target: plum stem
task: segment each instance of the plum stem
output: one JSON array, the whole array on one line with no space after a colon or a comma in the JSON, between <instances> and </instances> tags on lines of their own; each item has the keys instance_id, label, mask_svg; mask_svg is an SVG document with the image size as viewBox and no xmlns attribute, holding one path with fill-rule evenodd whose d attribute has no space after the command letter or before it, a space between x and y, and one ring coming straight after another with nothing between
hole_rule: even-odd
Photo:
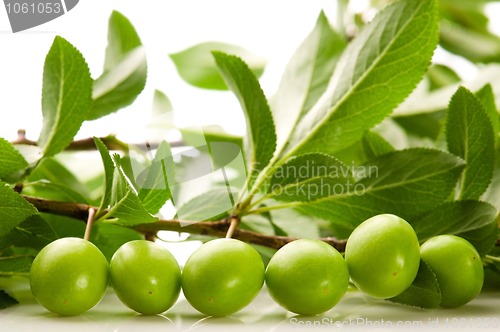
<instances>
[{"instance_id":1,"label":"plum stem","mask_svg":"<svg viewBox=\"0 0 500 332\"><path fill-rule=\"evenodd\" d=\"M88 215L86 227L84 236L84 240L89 240L93 223L95 214L96 213L96 209L92 207L89 207L88 211Z\"/></svg>"},{"instance_id":2,"label":"plum stem","mask_svg":"<svg viewBox=\"0 0 500 332\"><path fill-rule=\"evenodd\" d=\"M240 219L236 216L232 215L230 219L230 224L225 237L228 238L232 238L235 232L239 225Z\"/></svg>"}]
</instances>

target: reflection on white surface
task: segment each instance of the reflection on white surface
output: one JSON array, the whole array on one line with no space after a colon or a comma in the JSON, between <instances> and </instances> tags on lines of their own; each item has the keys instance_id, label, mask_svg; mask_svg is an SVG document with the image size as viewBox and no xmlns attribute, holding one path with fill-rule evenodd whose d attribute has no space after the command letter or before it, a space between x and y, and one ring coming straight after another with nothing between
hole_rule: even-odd
<instances>
[{"instance_id":1,"label":"reflection on white surface","mask_svg":"<svg viewBox=\"0 0 500 332\"><path fill-rule=\"evenodd\" d=\"M26 281L0 279L0 286L7 284L14 294L22 299L22 304L0 311L0 331L69 331L73 332L86 331L98 332L151 331L268 331L276 332L291 331L332 330L383 331L403 330L408 331L497 331L500 327L500 289L486 290L476 299L465 306L455 309L437 309L431 310L419 309L370 298L356 291L349 291L337 306L323 315L308 317L296 316L278 306L269 296L265 288L249 306L233 316L220 318L206 317L193 309L182 296L172 308L163 315L145 316L138 315L126 308L110 289L100 304L87 313L74 317L59 317L40 307L29 294L29 288Z\"/></svg>"}]
</instances>

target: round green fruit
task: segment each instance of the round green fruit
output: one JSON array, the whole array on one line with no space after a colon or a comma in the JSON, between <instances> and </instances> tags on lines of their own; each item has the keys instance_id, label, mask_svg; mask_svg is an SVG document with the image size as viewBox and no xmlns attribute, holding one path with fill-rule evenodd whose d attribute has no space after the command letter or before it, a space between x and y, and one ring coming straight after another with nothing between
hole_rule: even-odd
<instances>
[{"instance_id":1,"label":"round green fruit","mask_svg":"<svg viewBox=\"0 0 500 332\"><path fill-rule=\"evenodd\" d=\"M417 274L420 262L420 249L418 240L415 232L409 223L397 216L389 214L381 214L368 219L359 225L348 238L345 251L345 259L347 263L351 279L356 286L363 292L373 297L384 299L399 295L411 285Z\"/></svg>"},{"instance_id":2,"label":"round green fruit","mask_svg":"<svg viewBox=\"0 0 500 332\"><path fill-rule=\"evenodd\" d=\"M484 280L484 271L481 259L475 247L465 239L452 235L440 235L427 240L421 247L421 257L424 262L428 264L431 269L435 274L440 288L442 297L441 306L448 308L453 308L461 306L467 303L476 297L480 292L482 288Z\"/></svg>"},{"instance_id":3,"label":"round green fruit","mask_svg":"<svg viewBox=\"0 0 500 332\"><path fill-rule=\"evenodd\" d=\"M336 249L320 240L310 239L300 239L287 244L278 250L271 259L267 267L265 275L266 284L271 297L279 304L288 310L301 315L315 315L327 311L336 305L345 293L349 283L349 275L346 263L341 255Z\"/></svg>"},{"instance_id":4,"label":"round green fruit","mask_svg":"<svg viewBox=\"0 0 500 332\"><path fill-rule=\"evenodd\" d=\"M59 315L77 315L85 312L95 306L102 298L108 286L109 265L105 257L99 249L89 241L78 238L62 238L52 242L42 249L33 261L30 272L30 283L32 294L39 303L47 309Z\"/></svg>"},{"instance_id":5,"label":"round green fruit","mask_svg":"<svg viewBox=\"0 0 500 332\"><path fill-rule=\"evenodd\" d=\"M110 271L111 283L119 299L128 307L137 312L150 315L159 314L169 309L177 301L181 287L181 273L179 265L173 255L165 248L153 242L144 240L135 240L124 244L115 252L111 260L110 267Z\"/></svg>"},{"instance_id":6,"label":"round green fruit","mask_svg":"<svg viewBox=\"0 0 500 332\"><path fill-rule=\"evenodd\" d=\"M182 288L187 301L197 310L209 316L224 316L233 314L248 305L256 296L262 287L264 280L264 264L258 252L249 245L241 241L233 239L217 239L205 243L190 256L185 265L182 274Z\"/></svg>"}]
</instances>

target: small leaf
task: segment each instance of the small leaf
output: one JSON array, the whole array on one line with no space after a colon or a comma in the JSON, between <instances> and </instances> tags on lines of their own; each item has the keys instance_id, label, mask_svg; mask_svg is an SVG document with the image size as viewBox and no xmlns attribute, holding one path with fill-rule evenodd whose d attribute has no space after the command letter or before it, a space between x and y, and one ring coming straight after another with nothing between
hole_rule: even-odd
<instances>
[{"instance_id":1,"label":"small leaf","mask_svg":"<svg viewBox=\"0 0 500 332\"><path fill-rule=\"evenodd\" d=\"M28 163L21 154L11 143L4 139L0 137L0 179L5 181L14 173L19 171L28 166Z\"/></svg>"},{"instance_id":2,"label":"small leaf","mask_svg":"<svg viewBox=\"0 0 500 332\"><path fill-rule=\"evenodd\" d=\"M489 187L481 197L481 201L482 200L491 204L500 212L500 190L497 189L500 188L500 148L497 147L495 150L495 163L492 180Z\"/></svg>"},{"instance_id":3,"label":"small leaf","mask_svg":"<svg viewBox=\"0 0 500 332\"><path fill-rule=\"evenodd\" d=\"M118 154L111 158L108 150L102 141L97 138L93 139L102 157L105 170L105 192L102 199L99 210L95 217L99 220L114 219L119 223L128 226L137 224L153 222L157 220L146 209L135 192L123 170L121 159Z\"/></svg>"},{"instance_id":4,"label":"small leaf","mask_svg":"<svg viewBox=\"0 0 500 332\"><path fill-rule=\"evenodd\" d=\"M457 91L451 100L446 121L446 139L449 152L464 159L467 164L465 171L462 176L459 191L459 197L462 199L477 199L484 193L491 181L493 173L494 163L494 136L491 123L479 100L469 91L465 88L461 87Z\"/></svg>"},{"instance_id":5,"label":"small leaf","mask_svg":"<svg viewBox=\"0 0 500 332\"><path fill-rule=\"evenodd\" d=\"M434 64L430 66L427 72L427 75L429 79L430 86L430 90L434 90L440 88L456 83L460 83L461 79L456 72L451 69L451 68L441 64Z\"/></svg>"},{"instance_id":6,"label":"small leaf","mask_svg":"<svg viewBox=\"0 0 500 332\"><path fill-rule=\"evenodd\" d=\"M32 262L34 258L33 256L27 256L21 255L23 256L16 256L0 257L0 276L9 276L21 274L25 275L29 274L30 267Z\"/></svg>"},{"instance_id":7,"label":"small leaf","mask_svg":"<svg viewBox=\"0 0 500 332\"><path fill-rule=\"evenodd\" d=\"M95 80L94 87L92 95L93 101L92 107L88 115L87 119L91 121L117 111L122 108L131 104L143 90L146 84L147 72L147 59L141 42L132 24L127 18L117 11L113 11L112 15L110 16L108 28L108 45L106 49L106 53L104 70L101 76Z\"/></svg>"},{"instance_id":8,"label":"small leaf","mask_svg":"<svg viewBox=\"0 0 500 332\"><path fill-rule=\"evenodd\" d=\"M440 288L434 273L425 262L421 260L417 276L416 277L411 286L398 296L388 299L389 301L412 306L422 308L431 309L438 308L442 299Z\"/></svg>"},{"instance_id":9,"label":"small leaf","mask_svg":"<svg viewBox=\"0 0 500 332\"><path fill-rule=\"evenodd\" d=\"M229 55L219 52L212 52L218 67L226 83L236 96L240 103L245 115L247 126L247 132L245 144L245 154L248 167L248 173L250 177L254 177L268 165L276 149L276 135L275 128L271 112L265 96L257 79L246 64L238 57Z\"/></svg>"},{"instance_id":10,"label":"small leaf","mask_svg":"<svg viewBox=\"0 0 500 332\"><path fill-rule=\"evenodd\" d=\"M492 86L488 83L475 93L476 97L479 99L491 122L495 139L496 141L498 137L500 132L500 120L495 101L495 97Z\"/></svg>"},{"instance_id":11,"label":"small leaf","mask_svg":"<svg viewBox=\"0 0 500 332\"><path fill-rule=\"evenodd\" d=\"M11 306L19 303L16 299L12 297L3 290L0 290L0 309L5 309Z\"/></svg>"},{"instance_id":12,"label":"small leaf","mask_svg":"<svg viewBox=\"0 0 500 332\"><path fill-rule=\"evenodd\" d=\"M236 198L234 193L229 192L227 188L221 188L219 189L211 190L190 200L178 208L177 213L178 218L181 220L181 223L186 225L197 221L214 220L220 219L221 216L225 216L227 211L231 210L234 207L234 203Z\"/></svg>"},{"instance_id":13,"label":"small leaf","mask_svg":"<svg viewBox=\"0 0 500 332\"><path fill-rule=\"evenodd\" d=\"M463 161L457 157L437 150L414 148L382 155L360 166L353 166L353 172L357 181L342 194L329 197L305 204L301 203L291 203L300 211L305 214L310 214L329 221L337 237L342 238L347 238L355 227L368 218L380 213L393 213L407 220L411 220L415 217L438 206L449 197L464 167Z\"/></svg>"},{"instance_id":14,"label":"small leaf","mask_svg":"<svg viewBox=\"0 0 500 332\"><path fill-rule=\"evenodd\" d=\"M162 141L158 148L155 156L150 165L140 174L136 180L139 198L146 209L153 214L157 213L166 202L172 196L168 185L168 179L174 178L174 168L171 164L173 163L172 154L169 144L165 141ZM167 176L167 172L172 173Z\"/></svg>"},{"instance_id":15,"label":"small leaf","mask_svg":"<svg viewBox=\"0 0 500 332\"><path fill-rule=\"evenodd\" d=\"M199 146L199 141L208 143L215 142L226 142L233 143L239 146L240 150L243 150L243 137L234 135L225 132L223 128L214 124L213 126L207 126L200 128L180 128L183 140L187 145L194 146Z\"/></svg>"},{"instance_id":16,"label":"small leaf","mask_svg":"<svg viewBox=\"0 0 500 332\"><path fill-rule=\"evenodd\" d=\"M286 68L275 96L271 100L273 113L276 125L278 140L280 146L286 142L287 138L291 135L293 128L302 117L307 114L325 91L341 54L348 43L331 27L325 14L321 12L313 30L302 43L292 57Z\"/></svg>"},{"instance_id":17,"label":"small leaf","mask_svg":"<svg viewBox=\"0 0 500 332\"><path fill-rule=\"evenodd\" d=\"M52 156L63 150L72 141L88 114L91 104L92 81L89 69L81 53L67 41L57 35L45 60L43 76L42 102L43 124L38 143L41 148L45 157Z\"/></svg>"},{"instance_id":18,"label":"small leaf","mask_svg":"<svg viewBox=\"0 0 500 332\"><path fill-rule=\"evenodd\" d=\"M110 206L111 200L111 193L113 184L114 172L114 164L112 159L107 148L100 138L94 137L94 142L97 148L100 153L103 163L105 174L105 180L104 193L100 204L99 211L106 209ZM99 212L96 214L99 215Z\"/></svg>"},{"instance_id":19,"label":"small leaf","mask_svg":"<svg viewBox=\"0 0 500 332\"><path fill-rule=\"evenodd\" d=\"M106 50L104 67L104 71L108 71L114 68L127 57L127 54L131 51L142 45L142 43L133 25L124 15L117 11L113 11L109 19L108 26L108 44Z\"/></svg>"},{"instance_id":20,"label":"small leaf","mask_svg":"<svg viewBox=\"0 0 500 332\"><path fill-rule=\"evenodd\" d=\"M37 214L37 210L17 193L5 184L0 181L0 237L8 233L15 227L22 223L25 219L33 215Z\"/></svg>"},{"instance_id":21,"label":"small leaf","mask_svg":"<svg viewBox=\"0 0 500 332\"><path fill-rule=\"evenodd\" d=\"M418 137L429 138L435 141L442 132L443 123L446 116L446 111L442 110L438 111L418 113L404 116L394 116L393 120L400 126L409 134L414 135Z\"/></svg>"},{"instance_id":22,"label":"small leaf","mask_svg":"<svg viewBox=\"0 0 500 332\"><path fill-rule=\"evenodd\" d=\"M201 88L219 90L226 90L228 89L217 67L211 52L218 51L239 56L248 64L252 72L258 77L263 73L266 62L264 59L240 47L229 44L217 42L205 42L191 47L178 53L170 54L170 57L174 63L180 76L188 83L194 86Z\"/></svg>"},{"instance_id":23,"label":"small leaf","mask_svg":"<svg viewBox=\"0 0 500 332\"><path fill-rule=\"evenodd\" d=\"M110 207L107 213L98 220L112 219L116 219L116 222L122 225L131 226L139 224L155 222L157 218L153 217L146 209L140 200L136 192L132 188L128 180L121 167L121 160L119 155L114 155L115 170L114 172L113 183L110 196Z\"/></svg>"},{"instance_id":24,"label":"small leaf","mask_svg":"<svg viewBox=\"0 0 500 332\"><path fill-rule=\"evenodd\" d=\"M459 201L449 202L435 208L430 212L421 217L415 219L412 223L421 243L433 236L444 234L450 234L459 236L465 238L475 246L481 256L483 256L489 252L497 239L498 231L496 220L497 211L494 207L487 203L473 200Z\"/></svg>"},{"instance_id":25,"label":"small leaf","mask_svg":"<svg viewBox=\"0 0 500 332\"><path fill-rule=\"evenodd\" d=\"M395 151L394 147L389 143L380 135L377 133L372 131L368 131L362 138L362 143L364 150L366 156L368 160L373 159L382 155L393 152Z\"/></svg>"},{"instance_id":26,"label":"small leaf","mask_svg":"<svg viewBox=\"0 0 500 332\"><path fill-rule=\"evenodd\" d=\"M370 23L366 25L344 51L340 59L327 89L318 102L297 125L287 145L280 156L311 152L333 153L349 146L361 138L364 133L391 113L396 106L404 100L422 78L429 64L438 39L437 0L424 0L422 1L397 1L380 12Z\"/></svg>"},{"instance_id":27,"label":"small leaf","mask_svg":"<svg viewBox=\"0 0 500 332\"><path fill-rule=\"evenodd\" d=\"M300 201L309 202L321 198L335 195L339 193L344 193L346 186L354 184L351 169L333 157L324 154L314 153L310 153L294 157L282 165L275 169L270 182L269 195L277 200L286 201Z\"/></svg>"}]
</instances>

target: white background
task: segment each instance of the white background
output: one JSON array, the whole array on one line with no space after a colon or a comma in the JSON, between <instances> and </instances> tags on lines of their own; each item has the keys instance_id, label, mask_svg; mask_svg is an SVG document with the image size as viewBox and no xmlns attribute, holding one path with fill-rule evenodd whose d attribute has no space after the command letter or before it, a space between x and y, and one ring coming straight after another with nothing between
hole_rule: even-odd
<instances>
[{"instance_id":1,"label":"white background","mask_svg":"<svg viewBox=\"0 0 500 332\"><path fill-rule=\"evenodd\" d=\"M336 21L336 2L332 0L314 0L302 1L268 0L239 1L225 0L144 0L81 0L77 6L65 15L45 24L20 33L12 34L4 6L0 7L0 136L10 140L15 138L18 129L27 129L28 138L36 140L41 127L41 87L44 59L56 35L61 35L80 50L88 62L93 79L101 74L107 38L107 21L113 9L117 10L129 18L136 28L145 46L148 58L148 79L146 88L133 105L122 111L102 119L84 124L77 137L99 136L114 133L124 140L136 142L141 139L141 130L150 118L153 89L161 89L171 100L174 107L176 123L180 127L205 125L217 123L232 133L241 134L244 130L244 121L236 99L228 92L216 92L193 88L182 81L168 55L204 41L220 41L236 44L268 59L268 65L261 81L265 93L270 97L276 89L285 65L296 48L312 29L320 10L324 10L334 26ZM353 8L362 9L369 2L365 0L350 1ZM491 17L500 17L499 6L491 6ZM473 75L466 65L458 63L465 75ZM494 29L499 30L500 20L493 18ZM437 58L447 58L443 52L437 52Z\"/></svg>"},{"instance_id":2,"label":"white background","mask_svg":"<svg viewBox=\"0 0 500 332\"><path fill-rule=\"evenodd\" d=\"M78 137L116 133L124 139L136 140L137 129L149 120L154 89L160 89L170 98L174 108L176 123L180 126L195 126L217 123L233 133L241 134L244 129L243 117L236 100L229 92L216 92L193 88L182 81L168 55L204 41L220 41L236 44L268 59L268 66L262 80L263 88L269 96L277 87L284 66L295 49L311 30L321 9L334 21L336 5L332 0L295 1L275 0L234 1L226 0L140 1L124 0L83 0L72 10L65 15L45 24L20 33L11 34L5 9L0 7L0 135L8 139L16 138L17 129L26 128L30 139L37 139L41 123L41 87L44 59L55 36L60 34L81 51L89 65L93 79L101 75L107 38L108 17L114 9L128 17L138 32L146 49L148 60L148 79L146 88L133 105L118 113L96 121L85 123Z\"/></svg>"}]
</instances>

